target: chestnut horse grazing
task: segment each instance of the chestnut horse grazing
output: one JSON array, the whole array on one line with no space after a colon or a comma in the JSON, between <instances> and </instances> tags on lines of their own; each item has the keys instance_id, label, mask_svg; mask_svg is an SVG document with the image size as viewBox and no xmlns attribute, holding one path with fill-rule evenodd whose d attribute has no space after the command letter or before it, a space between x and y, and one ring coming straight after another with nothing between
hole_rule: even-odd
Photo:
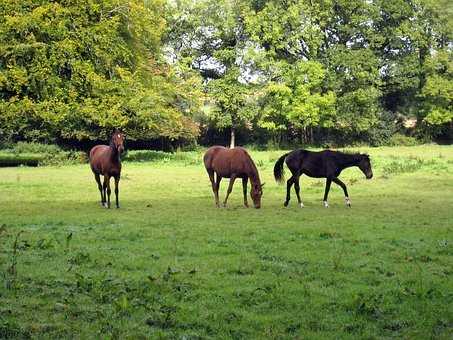
<instances>
[{"instance_id":1,"label":"chestnut horse grazing","mask_svg":"<svg viewBox=\"0 0 453 340\"><path fill-rule=\"evenodd\" d=\"M236 178L241 178L243 183L244 205L248 208L247 195L247 183L249 178L251 182L251 196L255 208L260 208L263 184L261 184L257 169L252 159L245 149L241 147L237 147L230 149L220 146L213 146L207 150L204 156L204 163L210 179L215 197L216 206L219 207L219 190L220 182L223 177L230 178L228 190L223 205L226 206L227 200L232 190L233 185ZM214 172L216 175L216 179L214 179Z\"/></svg>"},{"instance_id":2,"label":"chestnut horse grazing","mask_svg":"<svg viewBox=\"0 0 453 340\"><path fill-rule=\"evenodd\" d=\"M90 152L90 166L94 174L101 196L101 205L107 208L110 208L110 196L111 192L110 185L110 178L114 176L115 184L116 206L119 209L119 192L118 187L121 171L121 163L120 156L124 149L124 134L117 130L116 129L111 138L110 145L97 145L92 148ZM103 187L101 184L100 175L104 175Z\"/></svg>"},{"instance_id":3,"label":"chestnut horse grazing","mask_svg":"<svg viewBox=\"0 0 453 340\"><path fill-rule=\"evenodd\" d=\"M288 206L290 199L290 189L294 183L295 190L300 207L304 207L300 195L299 177L304 174L310 177L319 178L326 178L326 183L323 201L324 207L328 207L328 195L332 181L342 188L345 196L346 205L350 207L351 205L346 185L338 178L341 172L346 168L357 166L363 173L370 180L373 176L369 155L357 153L345 153L337 151L326 150L317 152L300 149L283 155L279 158L274 167L274 176L277 182L283 182L283 166L285 161L292 175L287 182L287 191L284 206Z\"/></svg>"}]
</instances>

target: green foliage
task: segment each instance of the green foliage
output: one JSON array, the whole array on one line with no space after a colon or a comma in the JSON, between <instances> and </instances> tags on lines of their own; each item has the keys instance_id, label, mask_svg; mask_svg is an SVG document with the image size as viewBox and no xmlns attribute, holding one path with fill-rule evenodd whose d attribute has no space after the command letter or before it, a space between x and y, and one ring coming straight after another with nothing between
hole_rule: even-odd
<instances>
[{"instance_id":1,"label":"green foliage","mask_svg":"<svg viewBox=\"0 0 453 340\"><path fill-rule=\"evenodd\" d=\"M213 80L208 85L210 96L216 105L208 117L213 120L217 127L221 128L232 127L237 127L241 125L250 124L256 114L256 111L254 106L250 104L253 99L252 94L246 85L238 81L238 74L237 70L230 70L225 76L219 79Z\"/></svg>"},{"instance_id":2,"label":"green foliage","mask_svg":"<svg viewBox=\"0 0 453 340\"><path fill-rule=\"evenodd\" d=\"M71 150L67 151L60 148L58 146L46 144L20 142L11 147L0 151L0 166L11 166L26 165L30 166L75 164L80 163L85 163L88 161L87 154L82 151L77 151Z\"/></svg>"},{"instance_id":3,"label":"green foliage","mask_svg":"<svg viewBox=\"0 0 453 340\"><path fill-rule=\"evenodd\" d=\"M424 100L423 104L424 108L423 112L425 115L423 119L425 122L431 125L442 125L453 121L453 58L452 54L445 50L444 51L440 51L428 59L426 63L427 75L426 82L421 92L421 95Z\"/></svg>"},{"instance_id":4,"label":"green foliage","mask_svg":"<svg viewBox=\"0 0 453 340\"><path fill-rule=\"evenodd\" d=\"M38 154L18 154L6 153L0 152L0 167L18 166L22 165L31 166L38 166L44 159L46 155Z\"/></svg>"},{"instance_id":5,"label":"green foliage","mask_svg":"<svg viewBox=\"0 0 453 340\"><path fill-rule=\"evenodd\" d=\"M262 100L263 111L260 117L259 125L264 128L275 131L284 130L289 125L299 128L303 128L316 126L327 127L333 127L335 112L335 94L331 91L322 94L322 86L325 76L325 71L320 63L308 61L302 61L291 65L280 63L281 68L281 81L277 83L270 82L264 90L264 97Z\"/></svg>"},{"instance_id":6,"label":"green foliage","mask_svg":"<svg viewBox=\"0 0 453 340\"><path fill-rule=\"evenodd\" d=\"M199 132L191 117L199 103L189 97L196 94L198 84L193 75L182 76L182 70L177 66L171 67L162 59L161 40L165 27L164 4L161 0L120 2L107 0L87 3L83 1L8 1L0 4L0 138L48 141L56 139L97 139L106 137L114 127L123 128L131 139L147 139L161 136L171 138L195 138Z\"/></svg>"},{"instance_id":7,"label":"green foliage","mask_svg":"<svg viewBox=\"0 0 453 340\"><path fill-rule=\"evenodd\" d=\"M370 136L369 143L376 145L386 143L388 128L379 142L377 130L387 125L386 111L397 117L418 117L416 134L432 137L452 134L452 3L446 0L382 1L344 0L316 2L305 0L278 1L234 0L168 1L164 0L132 1L100 0L89 2L79 0L41 1L23 1L5 0L0 5L0 143L22 140L47 142L68 140L106 139L113 127L121 127L133 141L160 138L194 142L201 131L225 129L244 129L265 144L270 138L274 144L281 137L298 138L302 134L310 135L309 142L320 142L333 136L351 142ZM310 131L327 131L325 137Z\"/></svg>"},{"instance_id":8,"label":"green foliage","mask_svg":"<svg viewBox=\"0 0 453 340\"><path fill-rule=\"evenodd\" d=\"M418 145L421 143L414 137L407 136L397 133L390 137L386 144L390 146L413 146Z\"/></svg>"},{"instance_id":9,"label":"green foliage","mask_svg":"<svg viewBox=\"0 0 453 340\"><path fill-rule=\"evenodd\" d=\"M192 67L208 80L213 79L219 86L207 86L207 95L216 98L215 103L221 104L219 90L225 99L232 95L240 102L239 88L241 84L232 81L230 70L238 71L243 82L253 89L254 96L247 106L255 108L241 112L238 104L234 111L246 121L248 112L259 110L259 115L252 121L253 125L268 130L273 137L295 129L322 128L352 141L370 135L369 144L384 144L389 137L390 128L385 130L381 141L377 131L387 124L386 111L394 116L420 116L418 129L427 129L420 123L444 125L451 121L450 75L443 69L430 67L432 57L443 55L451 60L451 21L447 13L452 13L451 3L441 0L408 2L404 1L342 1L314 3L306 0L282 1L215 1L207 0L197 2L177 2L172 16L169 44L183 57L192 56ZM216 109L207 111L220 127L233 125L230 114L219 104Z\"/></svg>"}]
</instances>

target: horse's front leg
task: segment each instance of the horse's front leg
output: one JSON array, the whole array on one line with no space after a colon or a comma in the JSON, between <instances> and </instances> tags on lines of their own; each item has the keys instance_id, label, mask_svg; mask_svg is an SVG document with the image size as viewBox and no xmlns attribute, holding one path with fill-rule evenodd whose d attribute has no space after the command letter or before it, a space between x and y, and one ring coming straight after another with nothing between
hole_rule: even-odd
<instances>
[{"instance_id":1,"label":"horse's front leg","mask_svg":"<svg viewBox=\"0 0 453 340\"><path fill-rule=\"evenodd\" d=\"M333 179L329 177L326 179L326 183L324 196L323 203L324 207L329 207L328 202L327 200L330 189L331 184L332 180Z\"/></svg>"},{"instance_id":2,"label":"horse's front leg","mask_svg":"<svg viewBox=\"0 0 453 340\"><path fill-rule=\"evenodd\" d=\"M295 178L294 185L296 194L298 201L299 204L302 209L304 206L304 205L301 199L300 194L300 187L299 182L300 176L299 176Z\"/></svg>"},{"instance_id":3,"label":"horse's front leg","mask_svg":"<svg viewBox=\"0 0 453 340\"><path fill-rule=\"evenodd\" d=\"M229 184L227 192L225 199L223 203L223 206L226 207L227 201L229 196L232 191L232 190L236 177L235 175L231 175Z\"/></svg>"},{"instance_id":4,"label":"horse's front leg","mask_svg":"<svg viewBox=\"0 0 453 340\"><path fill-rule=\"evenodd\" d=\"M348 207L351 207L351 204L347 189L346 185L342 181L337 178L334 178L333 181L337 184L343 189L345 197L345 202Z\"/></svg>"},{"instance_id":5,"label":"horse's front leg","mask_svg":"<svg viewBox=\"0 0 453 340\"><path fill-rule=\"evenodd\" d=\"M244 177L243 179L242 177L243 190L244 202L244 206L248 208L247 190L248 177Z\"/></svg>"},{"instance_id":6,"label":"horse's front leg","mask_svg":"<svg viewBox=\"0 0 453 340\"><path fill-rule=\"evenodd\" d=\"M99 174L95 174L95 179L98 185L98 187L101 197L101 205L103 206L105 201L105 197L103 193L103 187L102 187L100 179L100 175Z\"/></svg>"},{"instance_id":7,"label":"horse's front leg","mask_svg":"<svg viewBox=\"0 0 453 340\"><path fill-rule=\"evenodd\" d=\"M121 207L119 205L119 187L120 175L118 175L114 177L115 183L115 188L116 204L116 208L117 208Z\"/></svg>"},{"instance_id":8,"label":"horse's front leg","mask_svg":"<svg viewBox=\"0 0 453 340\"><path fill-rule=\"evenodd\" d=\"M107 197L107 202L103 205L107 208L110 208L110 197L111 193L110 182L110 176L106 174L105 176L104 174L104 186L103 184L104 190L104 197Z\"/></svg>"}]
</instances>

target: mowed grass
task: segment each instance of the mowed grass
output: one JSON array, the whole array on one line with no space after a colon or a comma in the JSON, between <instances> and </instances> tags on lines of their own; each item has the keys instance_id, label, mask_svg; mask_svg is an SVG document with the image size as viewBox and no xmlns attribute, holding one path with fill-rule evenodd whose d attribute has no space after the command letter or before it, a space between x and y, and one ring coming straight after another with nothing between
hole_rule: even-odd
<instances>
[{"instance_id":1,"label":"mowed grass","mask_svg":"<svg viewBox=\"0 0 453 340\"><path fill-rule=\"evenodd\" d=\"M243 208L241 182L236 183L227 208L215 209L210 183L201 162L202 154L192 153L171 161L124 163L120 192L121 209L104 209L99 204L99 194L88 165L30 168L0 168L0 338L176 338L180 339L229 338L244 339L281 338L367 338L450 339L453 329L453 147L422 146L418 147L360 149L371 154L375 177L368 182L357 168L346 169L341 177L349 187L352 209L345 207L341 189L333 184L329 199L330 209L322 208L324 181L302 177L301 184L305 209L297 207L294 192L289 208L283 208L286 186L278 186L272 178L273 163L284 151L251 152L265 184L261 210ZM223 180L221 187L223 200L229 180Z\"/></svg>"}]
</instances>

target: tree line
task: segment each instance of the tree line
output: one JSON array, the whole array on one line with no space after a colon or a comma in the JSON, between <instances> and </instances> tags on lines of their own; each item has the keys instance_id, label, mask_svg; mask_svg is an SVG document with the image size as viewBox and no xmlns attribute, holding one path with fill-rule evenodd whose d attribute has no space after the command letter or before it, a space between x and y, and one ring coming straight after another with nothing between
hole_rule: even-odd
<instances>
[{"instance_id":1,"label":"tree line","mask_svg":"<svg viewBox=\"0 0 453 340\"><path fill-rule=\"evenodd\" d=\"M274 143L346 143L361 141L373 144L383 144L405 124L412 124L411 134L424 139L453 136L453 79L452 57L453 7L448 0L199 0L140 0L57 0L5 0L0 3L0 142L7 143L20 140L63 143L104 139L115 126L125 130L128 140L140 142L163 140L177 143L212 142L224 138L233 141L238 133L241 142Z\"/></svg>"}]
</instances>

